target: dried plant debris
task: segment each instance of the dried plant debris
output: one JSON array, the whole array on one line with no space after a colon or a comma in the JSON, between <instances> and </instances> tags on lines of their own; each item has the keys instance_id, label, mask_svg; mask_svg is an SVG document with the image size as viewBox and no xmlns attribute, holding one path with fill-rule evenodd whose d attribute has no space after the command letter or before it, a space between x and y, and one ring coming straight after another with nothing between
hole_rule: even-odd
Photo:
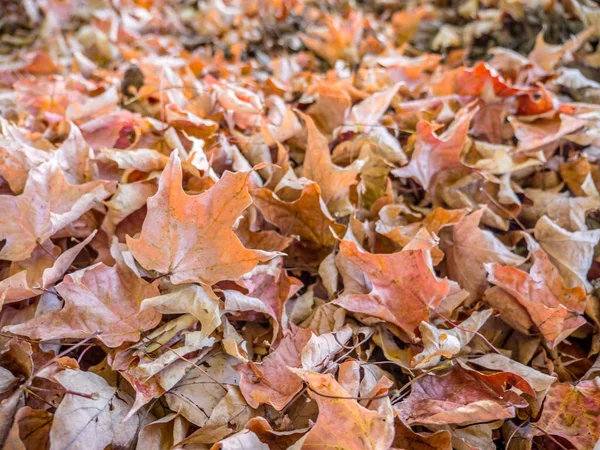
<instances>
[{"instance_id":1,"label":"dried plant debris","mask_svg":"<svg viewBox=\"0 0 600 450\"><path fill-rule=\"evenodd\" d=\"M600 5L594 0L433 0L429 1L191 0L6 0L0 4L0 447L5 450L206 449L407 449L599 449L600 436Z\"/></svg>"}]
</instances>

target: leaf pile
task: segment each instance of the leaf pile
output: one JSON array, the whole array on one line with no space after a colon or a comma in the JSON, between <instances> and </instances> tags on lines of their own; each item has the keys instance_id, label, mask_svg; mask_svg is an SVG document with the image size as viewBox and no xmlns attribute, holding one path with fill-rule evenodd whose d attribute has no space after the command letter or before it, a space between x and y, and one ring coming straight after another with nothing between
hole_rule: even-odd
<instances>
[{"instance_id":1,"label":"leaf pile","mask_svg":"<svg viewBox=\"0 0 600 450\"><path fill-rule=\"evenodd\" d=\"M0 82L0 444L3 450L24 449L355 449L598 449L600 442L600 10L593 0L525 1L406 1L214 0L199 2L149 0L6 2Z\"/></svg>"}]
</instances>

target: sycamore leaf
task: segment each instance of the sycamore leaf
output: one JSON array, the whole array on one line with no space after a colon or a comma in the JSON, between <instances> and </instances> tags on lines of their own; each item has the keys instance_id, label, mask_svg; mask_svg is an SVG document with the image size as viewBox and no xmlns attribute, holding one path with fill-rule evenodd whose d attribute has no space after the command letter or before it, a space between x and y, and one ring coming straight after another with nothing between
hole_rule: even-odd
<instances>
[{"instance_id":1,"label":"sycamore leaf","mask_svg":"<svg viewBox=\"0 0 600 450\"><path fill-rule=\"evenodd\" d=\"M359 165L359 159L347 167L343 168L336 165L332 162L329 147L328 139L321 134L310 116L302 114L308 132L306 152L303 168L303 176L316 182L321 190L321 196L331 212L337 216L347 216L352 210L352 206L349 201L349 187L356 184Z\"/></svg>"},{"instance_id":2,"label":"sycamore leaf","mask_svg":"<svg viewBox=\"0 0 600 450\"><path fill-rule=\"evenodd\" d=\"M236 173L226 172L221 180L206 192L196 196L190 196L185 193L182 186L182 172L180 159L174 150L160 178L158 192L148 200L148 212L139 238L135 239L127 236L127 242L134 257L146 270L154 270L164 274L169 274L173 283L200 282L210 285L222 280L235 279L254 268L258 262L270 259L274 254L256 250L246 249L232 230L235 223L242 213L250 204L247 186L248 173Z\"/></svg>"},{"instance_id":3,"label":"sycamore leaf","mask_svg":"<svg viewBox=\"0 0 600 450\"><path fill-rule=\"evenodd\" d=\"M430 308L436 308L440 303L450 292L450 285L448 280L439 280L433 272L427 261L426 251L420 250L410 250L389 254L372 254L361 251L353 242L344 240L340 244L340 254L361 269L371 282L372 290L367 294L358 294L344 295L334 302L350 311L373 316L392 323L401 328L412 337L420 322L428 319Z\"/></svg>"},{"instance_id":4,"label":"sycamore leaf","mask_svg":"<svg viewBox=\"0 0 600 450\"><path fill-rule=\"evenodd\" d=\"M23 193L18 196L0 195L0 209L4 212L0 222L0 240L6 239L6 243L0 251L0 259L18 261L29 257L37 245L43 242L55 233L75 220L111 194L115 183L103 181L94 181L80 185L72 185L67 182L64 174L55 161L50 161L34 168L30 171Z\"/></svg>"},{"instance_id":5,"label":"sycamore leaf","mask_svg":"<svg viewBox=\"0 0 600 450\"><path fill-rule=\"evenodd\" d=\"M561 437L566 440L577 449L589 449L596 448L597 442L600 438L600 422L598 418L600 414L600 389L598 385L600 378L582 381L575 385L568 383L558 383L553 385L548 392L540 418L533 431L538 435L552 435Z\"/></svg>"},{"instance_id":6,"label":"sycamore leaf","mask_svg":"<svg viewBox=\"0 0 600 450\"><path fill-rule=\"evenodd\" d=\"M600 230L578 231L570 232L553 223L546 215L537 222L534 233L535 237L552 262L556 266L567 286L572 287L582 284L589 290L591 286L587 279L587 274L592 264L594 253L594 249L600 240Z\"/></svg>"},{"instance_id":7,"label":"sycamore leaf","mask_svg":"<svg viewBox=\"0 0 600 450\"><path fill-rule=\"evenodd\" d=\"M490 231L480 229L478 226L485 209L480 209L465 217L453 226L451 240L441 247L447 256L447 267L450 278L458 283L470 293L470 302L480 299L487 285L484 263L495 263L509 265L520 265L525 259L513 253Z\"/></svg>"},{"instance_id":8,"label":"sycamore leaf","mask_svg":"<svg viewBox=\"0 0 600 450\"><path fill-rule=\"evenodd\" d=\"M117 347L124 342L139 341L141 332L155 327L160 322L160 313L153 308L140 312L141 302L146 298L155 297L159 293L157 287L144 281L128 268L117 265L110 267L100 263L67 275L62 283L56 287L57 292L65 301L65 305L60 311L39 315L24 323L6 327L2 330L36 339L84 338L99 330L103 332L97 337L109 347Z\"/></svg>"},{"instance_id":9,"label":"sycamore leaf","mask_svg":"<svg viewBox=\"0 0 600 450\"><path fill-rule=\"evenodd\" d=\"M375 450L386 449L390 447L394 436L394 428L393 417L389 402L377 411L370 410L358 404L356 400L348 399L350 395L335 379L331 374L322 374L306 370L296 370L295 372L308 384L310 397L315 400L319 408L319 415L315 424L302 441L302 448L341 448L349 450ZM343 416L344 420L340 420Z\"/></svg>"},{"instance_id":10,"label":"sycamore leaf","mask_svg":"<svg viewBox=\"0 0 600 450\"><path fill-rule=\"evenodd\" d=\"M139 420L136 416L122 423L129 406L118 391L112 387L101 377L93 373L67 369L54 375L55 380L66 389L71 391L89 395L89 398L71 394L66 394L56 411L50 432L50 450L103 450L110 445L114 447L127 447L136 436Z\"/></svg>"},{"instance_id":11,"label":"sycamore leaf","mask_svg":"<svg viewBox=\"0 0 600 450\"><path fill-rule=\"evenodd\" d=\"M470 122L477 110L463 111L447 130L438 137L434 132L435 128L432 124L424 121L418 122L415 149L408 165L392 171L395 176L402 177L414 177L425 189L429 189L436 174L444 170L461 167L460 155L464 144L466 140Z\"/></svg>"},{"instance_id":12,"label":"sycamore leaf","mask_svg":"<svg viewBox=\"0 0 600 450\"><path fill-rule=\"evenodd\" d=\"M442 375L429 374L413 383L411 393L405 400L398 405L398 416L407 424L438 425L450 424L465 425L507 419L515 416L515 408L524 408L529 404L515 392L507 389L508 384L531 395L536 394L526 381L520 376L507 372L485 375L475 371L465 369L460 364L455 366L446 373Z\"/></svg>"}]
</instances>

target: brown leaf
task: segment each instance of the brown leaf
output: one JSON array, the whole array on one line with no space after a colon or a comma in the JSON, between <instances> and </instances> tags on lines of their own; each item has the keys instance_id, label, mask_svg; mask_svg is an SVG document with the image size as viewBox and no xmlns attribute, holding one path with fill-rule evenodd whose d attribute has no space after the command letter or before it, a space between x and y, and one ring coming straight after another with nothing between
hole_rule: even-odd
<instances>
[{"instance_id":1,"label":"brown leaf","mask_svg":"<svg viewBox=\"0 0 600 450\"><path fill-rule=\"evenodd\" d=\"M453 226L451 241L442 242L442 248L447 256L447 268L450 278L456 281L466 290L470 293L469 302L473 302L481 297L487 285L484 263L494 263L510 265L520 265L525 259L513 253L490 231L480 229L478 226L485 209L479 209L464 218Z\"/></svg>"},{"instance_id":2,"label":"brown leaf","mask_svg":"<svg viewBox=\"0 0 600 450\"><path fill-rule=\"evenodd\" d=\"M12 427L2 450L48 450L50 447L49 435L54 415L47 411L41 410L36 410L27 406L17 410Z\"/></svg>"},{"instance_id":3,"label":"brown leaf","mask_svg":"<svg viewBox=\"0 0 600 450\"><path fill-rule=\"evenodd\" d=\"M510 418L515 415L515 408L522 408L527 406L527 402L516 393L507 389L508 385L513 386L532 395L536 394L526 381L519 376L508 372L502 372L490 375L485 375L475 371L467 370L460 365L456 365L444 375L435 375L429 374L413 383L411 393L408 398L398 405L398 416L408 424L441 425L451 424L466 425Z\"/></svg>"},{"instance_id":4,"label":"brown leaf","mask_svg":"<svg viewBox=\"0 0 600 450\"><path fill-rule=\"evenodd\" d=\"M304 183L299 198L289 201L284 200L275 193L265 188L253 190L251 194L255 204L261 211L267 220L277 226L284 236L293 235L299 236L303 243L316 246L329 247L335 244L336 240L331 230L340 235L344 235L344 226L335 223L334 219L330 215L320 196L321 192L319 186L315 183Z\"/></svg>"},{"instance_id":5,"label":"brown leaf","mask_svg":"<svg viewBox=\"0 0 600 450\"><path fill-rule=\"evenodd\" d=\"M114 187L114 183L103 181L94 181L80 185L72 185L67 182L63 173L55 161L49 161L31 170L22 195L16 196L0 195L0 209L5 212L0 223L0 239L6 239L6 243L0 251L0 258L12 261L19 261L29 257L37 245L43 242L62 228L70 224L101 201L110 195Z\"/></svg>"},{"instance_id":6,"label":"brown leaf","mask_svg":"<svg viewBox=\"0 0 600 450\"><path fill-rule=\"evenodd\" d=\"M321 190L321 196L331 212L336 216L346 216L352 211L352 206L349 201L349 188L356 183L359 166L358 161L347 167L343 168L336 165L332 162L329 147L328 139L323 136L316 127L314 122L308 115L301 114L308 132L306 152L303 168L303 176L316 182Z\"/></svg>"},{"instance_id":7,"label":"brown leaf","mask_svg":"<svg viewBox=\"0 0 600 450\"><path fill-rule=\"evenodd\" d=\"M5 327L4 330L19 335L25 335L33 339L84 338L99 330L103 331L97 338L110 347L117 347L124 342L139 341L140 333L156 326L160 320L160 313L153 309L140 312L140 306L143 299L158 296L158 288L142 280L128 268L117 265L110 267L101 263L67 275L62 283L55 288L65 301L65 306L59 311L40 315L22 324Z\"/></svg>"}]
</instances>

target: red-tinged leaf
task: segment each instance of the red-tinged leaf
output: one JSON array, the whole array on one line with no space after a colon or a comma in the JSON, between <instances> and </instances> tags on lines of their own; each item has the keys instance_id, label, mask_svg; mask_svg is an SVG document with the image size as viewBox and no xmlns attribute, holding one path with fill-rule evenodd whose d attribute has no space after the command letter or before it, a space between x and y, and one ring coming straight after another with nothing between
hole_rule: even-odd
<instances>
[{"instance_id":1,"label":"red-tinged leaf","mask_svg":"<svg viewBox=\"0 0 600 450\"><path fill-rule=\"evenodd\" d=\"M179 158L174 151L161 176L158 193L148 200L148 212L139 238L135 239L128 237L127 242L135 258L144 268L169 275L173 283L198 282L213 284L222 280L234 280L253 269L258 262L270 259L274 254L256 250L246 249L232 230L236 221L251 202L247 187L248 174L227 172L217 184L207 191L197 196L190 196L185 193L182 186L182 170Z\"/></svg>"},{"instance_id":2,"label":"red-tinged leaf","mask_svg":"<svg viewBox=\"0 0 600 450\"><path fill-rule=\"evenodd\" d=\"M417 125L417 139L414 152L408 165L399 169L392 170L394 175L400 177L413 177L426 189L430 188L435 175L444 170L461 167L460 155L464 144L466 140L469 127L472 118L476 112L476 108L470 111L463 111L448 129L438 137L434 132L434 126L430 123L423 121Z\"/></svg>"},{"instance_id":3,"label":"red-tinged leaf","mask_svg":"<svg viewBox=\"0 0 600 450\"><path fill-rule=\"evenodd\" d=\"M540 418L533 430L536 435L542 436L549 435L558 436L566 440L578 450L590 450L594 448L600 438L600 388L598 384L598 378L591 380L585 380L573 385L569 383L558 383L553 385L548 392Z\"/></svg>"},{"instance_id":4,"label":"red-tinged leaf","mask_svg":"<svg viewBox=\"0 0 600 450\"><path fill-rule=\"evenodd\" d=\"M275 350L270 353L261 363L247 362L234 367L240 375L240 389L249 405L255 408L262 404L268 404L281 411L287 404L302 388L302 380L288 369L291 368L300 368L302 363L301 356L302 350L308 342L313 334L309 329L296 328L293 332L286 331L283 338Z\"/></svg>"},{"instance_id":5,"label":"red-tinged leaf","mask_svg":"<svg viewBox=\"0 0 600 450\"><path fill-rule=\"evenodd\" d=\"M582 285L571 288L567 287L557 269L552 264L547 254L530 238L529 243L533 264L528 273L517 268L492 264L485 264L488 272L488 280L508 293L524 307L534 324L547 342L551 349L576 329L585 323L585 319L575 314L582 314L586 303L586 292ZM502 316L502 305L500 307ZM485 296L494 294L490 293Z\"/></svg>"},{"instance_id":6,"label":"red-tinged leaf","mask_svg":"<svg viewBox=\"0 0 600 450\"><path fill-rule=\"evenodd\" d=\"M529 404L515 392L509 389L509 385L531 395L536 393L522 377L508 372L501 372L490 375L485 375L476 371L468 370L459 365L455 365L452 369L443 375L428 374L413 383L411 393L408 398L398 405L398 415L405 423L429 425L445 424L467 425L511 418L515 416L515 408L524 408Z\"/></svg>"},{"instance_id":7,"label":"red-tinged leaf","mask_svg":"<svg viewBox=\"0 0 600 450\"><path fill-rule=\"evenodd\" d=\"M428 264L425 251L421 250L410 250L389 254L372 254L359 250L353 242L344 240L340 244L340 255L358 267L368 277L373 289L367 294L355 294L341 296L335 303L350 311L373 316L396 325L412 336L420 323L428 320L430 308L436 308L440 303L450 292L450 283L446 280L439 280Z\"/></svg>"}]
</instances>

